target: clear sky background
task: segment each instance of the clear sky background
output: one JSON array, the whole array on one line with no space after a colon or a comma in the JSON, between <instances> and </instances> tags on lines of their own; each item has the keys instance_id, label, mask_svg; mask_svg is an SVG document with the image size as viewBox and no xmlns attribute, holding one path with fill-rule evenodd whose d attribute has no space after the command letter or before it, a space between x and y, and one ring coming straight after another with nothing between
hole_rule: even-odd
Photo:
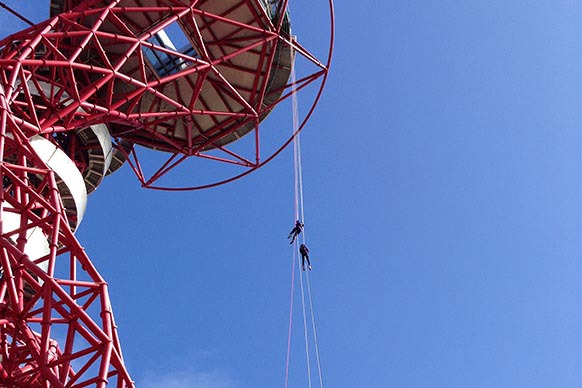
<instances>
[{"instance_id":1,"label":"clear sky background","mask_svg":"<svg viewBox=\"0 0 582 388\"><path fill-rule=\"evenodd\" d=\"M581 255L582 12L579 0L417 1L339 1L336 5L336 42L331 75L323 98L302 136L306 234L314 268L311 278L325 388L578 388L582 386ZM293 168L291 147L260 171L229 185L199 192L173 193L141 190L128 166L108 178L91 198L78 238L108 282L127 366L139 387L236 388L283 387L287 333L292 250L285 238L293 222ZM305 44L321 36L320 14L310 15L311 1L291 1L294 31ZM290 387L307 387L301 321L294 321ZM48 0L6 0L32 20L42 20L48 14ZM15 18L0 10L2 36L22 26ZM290 123L290 111L272 118Z\"/></svg>"}]
</instances>

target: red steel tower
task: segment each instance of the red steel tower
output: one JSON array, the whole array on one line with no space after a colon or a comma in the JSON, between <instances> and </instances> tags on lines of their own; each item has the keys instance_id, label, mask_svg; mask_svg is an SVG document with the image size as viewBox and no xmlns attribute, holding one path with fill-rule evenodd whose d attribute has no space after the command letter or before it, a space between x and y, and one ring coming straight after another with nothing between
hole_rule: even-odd
<instances>
[{"instance_id":1,"label":"red steel tower","mask_svg":"<svg viewBox=\"0 0 582 388\"><path fill-rule=\"evenodd\" d=\"M286 0L51 0L50 19L0 40L0 177L3 184L0 201L0 387L39 387L134 386L125 366L106 284L74 235L85 211L87 197L105 177L127 161L144 187L163 189L160 180L183 165L193 156L239 168L232 176L203 184L185 184L183 188L165 187L171 190L197 189L228 182L255 170L275 156L291 139L287 137L263 159L260 150L264 132L259 125L277 104L299 90L312 90L312 99L298 131L305 124L319 98L328 73L333 37L333 7L329 0L329 50L322 62L293 36ZM165 159L146 177L139 154L145 150L159 150ZM291 77L293 64L299 58L311 67L296 80ZM244 135L250 145L245 151L230 145Z\"/></svg>"}]
</instances>

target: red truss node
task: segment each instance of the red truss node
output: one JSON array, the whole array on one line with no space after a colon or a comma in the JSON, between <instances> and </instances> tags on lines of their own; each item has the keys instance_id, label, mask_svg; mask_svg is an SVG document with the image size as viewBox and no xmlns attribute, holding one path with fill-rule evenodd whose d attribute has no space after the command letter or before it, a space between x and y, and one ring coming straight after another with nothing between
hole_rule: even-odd
<instances>
[{"instance_id":1,"label":"red truss node","mask_svg":"<svg viewBox=\"0 0 582 388\"><path fill-rule=\"evenodd\" d=\"M333 39L333 1L325 0L329 10L329 48L322 62L294 36L286 0L51 0L51 18L0 40L0 179L3 184L0 201L0 386L7 387L134 387L124 363L105 281L100 275L73 234L83 219L88 196L106 176L127 161L144 187L169 190L191 190L215 186L242 177L273 159L305 125L322 93L330 64ZM311 100L297 131L290 136L279 136L282 144L266 150L263 139L275 130L259 126L276 105L298 92L309 90ZM183 182L183 187L165 187L159 182L194 157L239 169L228 177L220 176L210 183ZM146 176L143 150L156 151L166 158ZM292 76L292 68L299 59L303 68L296 80Z\"/></svg>"}]
</instances>

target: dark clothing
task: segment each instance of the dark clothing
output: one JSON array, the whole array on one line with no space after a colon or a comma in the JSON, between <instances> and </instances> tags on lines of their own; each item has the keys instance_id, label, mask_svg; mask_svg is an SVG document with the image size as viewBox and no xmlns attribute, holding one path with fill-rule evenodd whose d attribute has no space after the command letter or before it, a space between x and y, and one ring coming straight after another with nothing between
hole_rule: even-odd
<instances>
[{"instance_id":1,"label":"dark clothing","mask_svg":"<svg viewBox=\"0 0 582 388\"><path fill-rule=\"evenodd\" d=\"M299 250L302 257L302 269L305 270L305 260L307 260L309 270L313 269L311 267L311 266L308 254L309 250L305 244L301 244Z\"/></svg>"},{"instance_id":2,"label":"dark clothing","mask_svg":"<svg viewBox=\"0 0 582 388\"><path fill-rule=\"evenodd\" d=\"M290 244L294 244L293 243L298 235L300 234L304 225L300 221L296 221L294 228L292 229L287 238L292 238Z\"/></svg>"},{"instance_id":3,"label":"dark clothing","mask_svg":"<svg viewBox=\"0 0 582 388\"><path fill-rule=\"evenodd\" d=\"M291 243L293 243L296 237L301 233L302 229L299 227L294 227L291 231L288 237L288 238L292 238Z\"/></svg>"}]
</instances>

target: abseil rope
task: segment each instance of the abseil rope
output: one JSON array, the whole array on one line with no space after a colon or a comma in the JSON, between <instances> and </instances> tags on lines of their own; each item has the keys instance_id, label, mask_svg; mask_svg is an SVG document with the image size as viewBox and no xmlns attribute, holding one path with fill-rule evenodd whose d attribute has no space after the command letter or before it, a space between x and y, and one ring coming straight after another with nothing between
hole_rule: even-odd
<instances>
[{"instance_id":1,"label":"abseil rope","mask_svg":"<svg viewBox=\"0 0 582 388\"><path fill-rule=\"evenodd\" d=\"M312 327L314 340L315 349L319 380L320 384L320 388L323 388L323 381L321 364L320 359L318 343L314 312L312 299L310 281L309 276L309 272L306 272L307 286L308 289L309 303L311 318Z\"/></svg>"},{"instance_id":2,"label":"abseil rope","mask_svg":"<svg viewBox=\"0 0 582 388\"><path fill-rule=\"evenodd\" d=\"M300 144L300 136L298 132L299 125L298 102L297 93L293 93L292 98L293 124L294 138L294 156L295 196L295 212L296 220L300 220L304 225L305 221L304 216L302 174L301 167ZM303 282L302 269L304 270L303 257L300 264L298 259L297 264L300 275L299 277L300 281L301 298L303 318L305 349L308 383L308 388L312 388L311 375L311 367L309 347L309 339L307 321L307 317L305 305L305 295ZM296 73L293 65L291 72L291 78L293 85L296 83ZM293 246L294 253L292 254L295 256L297 252L297 247L299 238L297 238ZM302 243L305 243L305 228L303 228L303 234L301 238Z\"/></svg>"},{"instance_id":3,"label":"abseil rope","mask_svg":"<svg viewBox=\"0 0 582 388\"><path fill-rule=\"evenodd\" d=\"M294 295L295 273L295 262L298 261L297 255L296 242L293 251L292 265L290 303L289 315L288 334L286 359L285 372L285 383L284 387L288 388L289 368L291 345L291 338L293 317ZM294 147L294 192L295 198L294 205L294 221L299 219L298 216L298 188L297 159L295 137L294 139L293 145ZM296 109L296 100L294 94L292 102L293 115L292 119L293 126L292 124L293 135L295 135L296 127L297 124L295 111ZM294 77L294 71L292 68L292 77Z\"/></svg>"},{"instance_id":4,"label":"abseil rope","mask_svg":"<svg viewBox=\"0 0 582 388\"><path fill-rule=\"evenodd\" d=\"M289 322L288 328L287 351L286 357L285 378L285 388L288 388L289 364L290 359L291 339L292 326L293 316L294 292L295 274L295 263L297 256L297 251L294 249L292 264L291 287L290 299Z\"/></svg>"},{"instance_id":5,"label":"abseil rope","mask_svg":"<svg viewBox=\"0 0 582 388\"><path fill-rule=\"evenodd\" d=\"M299 131L299 120L297 94L295 92L292 96L293 124L294 174L294 206L294 222L299 221L305 224L304 206L301 149ZM307 366L308 388L312 388L311 373L311 367L309 345L309 338L306 307L305 300L305 289L303 283L303 259L299 263L299 258L297 254L298 250L297 246L299 238L297 238L293 246L293 268L292 279L288 338L285 377L285 388L289 387L288 386L290 353L291 345L291 332L293 316L294 268L296 259L299 273L303 319L305 346L306 358ZM309 314L311 318L311 325L313 332L313 338L320 385L320 388L323 388L323 382L317 335L316 331L315 318L309 276L306 271L307 290L309 305ZM291 70L291 77L292 85L296 84L296 76L294 66ZM301 237L301 242L305 245L306 235L304 228Z\"/></svg>"},{"instance_id":6,"label":"abseil rope","mask_svg":"<svg viewBox=\"0 0 582 388\"><path fill-rule=\"evenodd\" d=\"M304 331L305 347L306 359L308 382L308 388L312 388L311 375L311 371L309 345L309 340L307 323L306 316L307 316L305 306L305 296L303 282L303 276L301 276L301 268L299 268L300 274L299 278L300 280L301 297L302 305L303 319ZM294 246L294 251L297 251L296 245L297 241ZM302 263L299 263L298 259L298 267L301 267Z\"/></svg>"}]
</instances>

